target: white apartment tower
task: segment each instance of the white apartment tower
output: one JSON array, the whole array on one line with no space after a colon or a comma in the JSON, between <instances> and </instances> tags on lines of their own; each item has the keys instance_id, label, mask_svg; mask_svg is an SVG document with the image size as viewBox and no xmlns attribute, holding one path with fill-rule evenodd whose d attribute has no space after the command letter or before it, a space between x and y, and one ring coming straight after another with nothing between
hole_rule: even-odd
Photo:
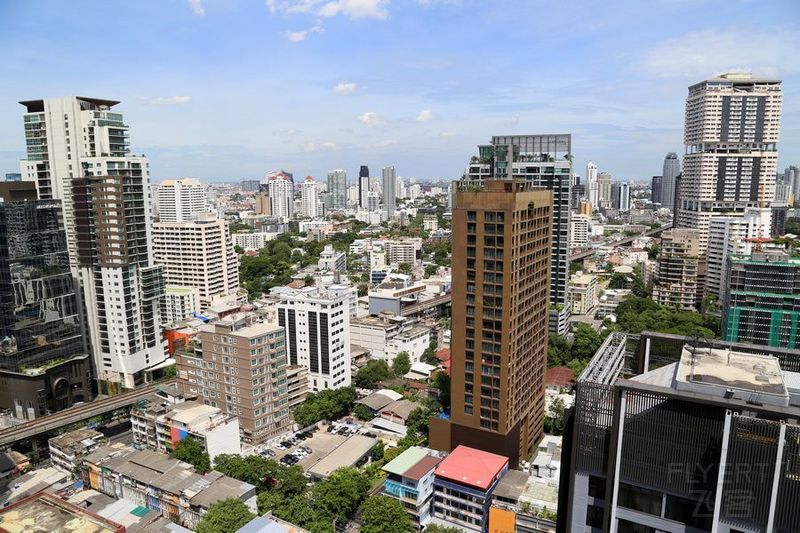
<instances>
[{"instance_id":1,"label":"white apartment tower","mask_svg":"<svg viewBox=\"0 0 800 533\"><path fill-rule=\"evenodd\" d=\"M662 176L661 203L662 207L673 209L675 198L675 193L677 176L680 174L680 162L675 152L668 152L665 157L662 170Z\"/></svg>"},{"instance_id":2,"label":"white apartment tower","mask_svg":"<svg viewBox=\"0 0 800 533\"><path fill-rule=\"evenodd\" d=\"M185 178L170 180L166 180L158 185L156 193L156 203L159 222L180 222L192 220L196 214L207 213L207 197L205 185L195 179Z\"/></svg>"},{"instance_id":3,"label":"white apartment tower","mask_svg":"<svg viewBox=\"0 0 800 533\"><path fill-rule=\"evenodd\" d=\"M386 213L387 219L391 219L395 211L397 194L397 181L396 170L392 165L388 167L384 167L382 171L382 183L383 205L383 209Z\"/></svg>"},{"instance_id":4,"label":"white apartment tower","mask_svg":"<svg viewBox=\"0 0 800 533\"><path fill-rule=\"evenodd\" d=\"M598 167L594 162L590 161L587 165L586 172L586 187L588 198L593 210L596 210L598 206L598 181L597 183Z\"/></svg>"},{"instance_id":5,"label":"white apartment tower","mask_svg":"<svg viewBox=\"0 0 800 533\"><path fill-rule=\"evenodd\" d=\"M227 221L218 219L211 214L197 215L195 220L183 222L158 222L153 224L153 254L156 263L162 265L166 284L170 286L190 287L197 288L199 292L200 310L207 309L215 299L233 294L239 289L238 259L236 255Z\"/></svg>"},{"instance_id":6,"label":"white apartment tower","mask_svg":"<svg viewBox=\"0 0 800 533\"><path fill-rule=\"evenodd\" d=\"M347 205L347 180L346 171L342 169L335 169L329 171L327 175L327 192L329 196L330 206L333 209L337 210L346 209Z\"/></svg>"},{"instance_id":7,"label":"white apartment tower","mask_svg":"<svg viewBox=\"0 0 800 533\"><path fill-rule=\"evenodd\" d=\"M319 191L316 183L312 176L307 176L301 185L301 214L306 217L314 219L322 216L322 210L319 198Z\"/></svg>"},{"instance_id":8,"label":"white apartment tower","mask_svg":"<svg viewBox=\"0 0 800 533\"><path fill-rule=\"evenodd\" d=\"M705 258L708 247L710 220L713 216L730 216L754 207L767 207L774 200L782 101L781 80L756 78L748 74L724 74L689 86L689 93L686 103L684 143L686 148L681 179L676 219L678 226L696 230L700 240L701 263Z\"/></svg>"},{"instance_id":9,"label":"white apartment tower","mask_svg":"<svg viewBox=\"0 0 800 533\"><path fill-rule=\"evenodd\" d=\"M281 171L268 174L266 178L272 216L284 222L292 218L294 210L294 194L292 177Z\"/></svg>"},{"instance_id":10,"label":"white apartment tower","mask_svg":"<svg viewBox=\"0 0 800 533\"><path fill-rule=\"evenodd\" d=\"M19 164L24 181L36 181L39 199L62 199L71 268L75 277L80 277L88 337L102 391L118 387L131 388L149 379L151 373L166 361L165 347L161 335L159 302L164 290L160 267L153 265L151 249L149 162L146 158L130 155L128 127L122 114L110 111L119 101L82 97L64 97L20 102L27 109L24 118L27 158Z\"/></svg>"},{"instance_id":11,"label":"white apartment tower","mask_svg":"<svg viewBox=\"0 0 800 533\"><path fill-rule=\"evenodd\" d=\"M313 392L328 389L335 389L351 386L351 355L350 348L349 295L344 293L333 293L318 287L307 287L300 289L284 287L272 291L282 299L278 305L278 324L286 330L287 352L290 365L301 365L308 369L309 388Z\"/></svg>"},{"instance_id":12,"label":"white apartment tower","mask_svg":"<svg viewBox=\"0 0 800 533\"><path fill-rule=\"evenodd\" d=\"M570 247L587 247L589 242L590 216L583 214L572 214L570 221Z\"/></svg>"}]
</instances>

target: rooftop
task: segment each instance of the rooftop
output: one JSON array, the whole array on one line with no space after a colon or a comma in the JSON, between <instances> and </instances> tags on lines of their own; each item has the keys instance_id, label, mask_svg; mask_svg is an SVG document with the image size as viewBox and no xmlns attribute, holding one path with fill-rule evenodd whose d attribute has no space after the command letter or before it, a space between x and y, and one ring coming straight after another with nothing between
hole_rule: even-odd
<instances>
[{"instance_id":1,"label":"rooftop","mask_svg":"<svg viewBox=\"0 0 800 533\"><path fill-rule=\"evenodd\" d=\"M124 533L125 528L119 524L64 501L57 497L46 493L40 493L15 503L0 511L0 530L12 533L42 533L46 532L55 533Z\"/></svg>"},{"instance_id":2,"label":"rooftop","mask_svg":"<svg viewBox=\"0 0 800 533\"><path fill-rule=\"evenodd\" d=\"M353 466L376 445L378 441L376 439L362 435L353 435L341 444L309 469L308 472L313 475L320 478L326 478L334 471L339 468Z\"/></svg>"},{"instance_id":3,"label":"rooftop","mask_svg":"<svg viewBox=\"0 0 800 533\"><path fill-rule=\"evenodd\" d=\"M506 498L511 500L518 501L524 490L529 480L530 475L524 472L516 470L509 470L502 478L495 489L494 496Z\"/></svg>"},{"instance_id":4,"label":"rooftop","mask_svg":"<svg viewBox=\"0 0 800 533\"><path fill-rule=\"evenodd\" d=\"M484 490L488 489L508 464L508 458L506 457L460 445L447 456L436 468L436 476Z\"/></svg>"},{"instance_id":5,"label":"rooftop","mask_svg":"<svg viewBox=\"0 0 800 533\"><path fill-rule=\"evenodd\" d=\"M100 440L104 440L104 435L96 430L86 428L72 431L50 439L48 441L50 445L60 449L73 448L82 449L93 445Z\"/></svg>"}]
</instances>

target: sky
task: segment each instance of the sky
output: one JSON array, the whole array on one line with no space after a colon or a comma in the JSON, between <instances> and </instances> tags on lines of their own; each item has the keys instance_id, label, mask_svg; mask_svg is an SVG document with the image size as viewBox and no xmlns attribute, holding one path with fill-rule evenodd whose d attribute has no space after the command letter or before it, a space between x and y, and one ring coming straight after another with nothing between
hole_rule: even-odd
<instances>
[{"instance_id":1,"label":"sky","mask_svg":"<svg viewBox=\"0 0 800 533\"><path fill-rule=\"evenodd\" d=\"M665 152L682 153L683 110L688 85L725 71L746 71L783 80L784 99L779 168L800 163L800 0L645 0L586 1L492 0L150 0L122 1L0 0L0 173L17 172L24 150L21 100L75 95L114 99L130 127L132 152L149 156L153 181L187 175L211 181L254 179L278 168L323 180L328 169L344 168L353 181L361 164L367 164L375 177L383 166L394 165L399 175L424 179L458 179L478 144L486 143L492 135L571 133L576 173L583 175L589 159L617 179L645 179L660 173Z\"/></svg>"}]
</instances>

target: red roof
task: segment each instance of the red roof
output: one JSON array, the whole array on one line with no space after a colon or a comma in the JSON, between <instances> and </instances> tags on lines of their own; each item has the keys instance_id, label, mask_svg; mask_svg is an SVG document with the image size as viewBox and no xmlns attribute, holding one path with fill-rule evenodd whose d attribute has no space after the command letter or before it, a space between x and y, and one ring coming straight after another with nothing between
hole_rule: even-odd
<instances>
[{"instance_id":1,"label":"red roof","mask_svg":"<svg viewBox=\"0 0 800 533\"><path fill-rule=\"evenodd\" d=\"M450 360L446 360L442 362L442 367L444 372L449 376L451 372L451 362Z\"/></svg>"},{"instance_id":2,"label":"red roof","mask_svg":"<svg viewBox=\"0 0 800 533\"><path fill-rule=\"evenodd\" d=\"M443 361L449 361L451 357L450 349L448 348L442 348L438 350L437 350L434 355L438 360Z\"/></svg>"},{"instance_id":3,"label":"red roof","mask_svg":"<svg viewBox=\"0 0 800 533\"><path fill-rule=\"evenodd\" d=\"M548 368L545 374L545 385L553 385L563 387L568 386L574 382L574 376L572 370L567 367L551 367L553 368Z\"/></svg>"},{"instance_id":4,"label":"red roof","mask_svg":"<svg viewBox=\"0 0 800 533\"><path fill-rule=\"evenodd\" d=\"M508 464L508 458L503 456L460 445L455 449L436 468L435 475L455 482L484 490L488 489L499 476L501 472Z\"/></svg>"}]
</instances>

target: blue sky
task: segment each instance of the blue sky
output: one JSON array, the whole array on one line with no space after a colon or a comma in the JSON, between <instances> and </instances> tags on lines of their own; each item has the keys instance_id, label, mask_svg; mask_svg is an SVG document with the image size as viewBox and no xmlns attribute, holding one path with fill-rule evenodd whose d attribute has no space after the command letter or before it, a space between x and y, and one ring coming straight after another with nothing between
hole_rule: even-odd
<instances>
[{"instance_id":1,"label":"blue sky","mask_svg":"<svg viewBox=\"0 0 800 533\"><path fill-rule=\"evenodd\" d=\"M383 165L396 165L399 175L422 178L459 178L469 156L494 133L572 133L576 170L581 175L590 158L618 179L642 179L659 173L665 152L682 152L683 105L688 84L733 68L784 79L784 112L779 167L800 163L800 2L794 0L509 1L505 0L155 0L120 1L0 0L0 51L0 172L16 171L24 150L20 100L77 94L118 100L131 128L132 150L150 156L153 181L183 175L210 180L256 178L277 167L321 178L328 169L345 168L352 180L360 164L369 164L375 176Z\"/></svg>"}]
</instances>

